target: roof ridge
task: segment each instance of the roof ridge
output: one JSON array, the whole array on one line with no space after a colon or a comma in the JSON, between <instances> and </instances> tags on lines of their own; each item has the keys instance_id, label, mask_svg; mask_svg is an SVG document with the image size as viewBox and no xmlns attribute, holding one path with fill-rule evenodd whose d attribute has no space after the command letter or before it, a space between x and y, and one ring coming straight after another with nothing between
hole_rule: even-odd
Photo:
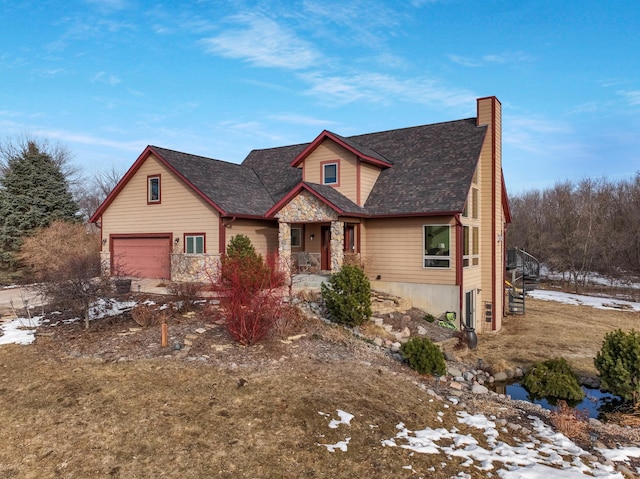
<instances>
[{"instance_id":1,"label":"roof ridge","mask_svg":"<svg viewBox=\"0 0 640 479\"><path fill-rule=\"evenodd\" d=\"M240 163L236 163L225 160L194 154L176 150L169 148L162 147L155 145L149 145L150 148L159 150L163 150L168 152L175 153L183 155L190 157L196 158L223 163L228 165L237 166L244 166Z\"/></svg>"}]
</instances>

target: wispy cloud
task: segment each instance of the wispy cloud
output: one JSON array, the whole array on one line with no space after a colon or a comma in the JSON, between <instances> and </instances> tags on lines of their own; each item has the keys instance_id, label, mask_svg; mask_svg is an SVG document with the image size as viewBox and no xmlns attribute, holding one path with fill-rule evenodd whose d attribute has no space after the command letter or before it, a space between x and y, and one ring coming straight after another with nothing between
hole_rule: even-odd
<instances>
[{"instance_id":1,"label":"wispy cloud","mask_svg":"<svg viewBox=\"0 0 640 479\"><path fill-rule=\"evenodd\" d=\"M321 127L335 124L335 122L292 113L284 113L280 114L270 115L269 118L274 120L297 125L303 125L308 126Z\"/></svg>"},{"instance_id":2,"label":"wispy cloud","mask_svg":"<svg viewBox=\"0 0 640 479\"><path fill-rule=\"evenodd\" d=\"M121 80L113 74L108 74L102 70L93 76L92 80L93 82L102 83L113 86L120 84Z\"/></svg>"},{"instance_id":3,"label":"wispy cloud","mask_svg":"<svg viewBox=\"0 0 640 479\"><path fill-rule=\"evenodd\" d=\"M397 30L407 18L394 8L390 8L386 3L372 0L332 1L304 0L302 7L301 14L307 30L313 31L315 35L330 39L333 43L346 42L351 46L355 43L375 49L379 49L384 44L387 37L395 35ZM341 34L336 35L336 27Z\"/></svg>"},{"instance_id":4,"label":"wispy cloud","mask_svg":"<svg viewBox=\"0 0 640 479\"><path fill-rule=\"evenodd\" d=\"M550 149L552 144L556 143L566 145L563 147L569 147L570 142L566 139L573 131L568 125L555 121L550 121L542 119L517 117L509 117L504 119L504 128L503 141L516 148L530 152L542 152ZM563 141L557 141L558 137L563 137Z\"/></svg>"},{"instance_id":5,"label":"wispy cloud","mask_svg":"<svg viewBox=\"0 0 640 479\"><path fill-rule=\"evenodd\" d=\"M466 67L475 68L493 65L513 64L531 61L532 57L521 51L516 51L514 52L506 52L498 54L487 54L477 58L462 56L454 54L449 54L448 57L452 62Z\"/></svg>"},{"instance_id":6,"label":"wispy cloud","mask_svg":"<svg viewBox=\"0 0 640 479\"><path fill-rule=\"evenodd\" d=\"M59 140L70 143L113 148L126 151L139 152L143 150L146 145L143 141L116 141L80 133L54 129L37 129L32 131L35 136Z\"/></svg>"},{"instance_id":7,"label":"wispy cloud","mask_svg":"<svg viewBox=\"0 0 640 479\"><path fill-rule=\"evenodd\" d=\"M304 74L300 76L312 85L307 94L317 95L340 104L346 104L358 101L366 101L387 104L399 100L422 104L450 107L473 105L476 97L474 93L465 89L447 87L440 84L438 80L429 78L415 78L403 79L389 75L369 72L365 72L348 76L327 76L317 73Z\"/></svg>"},{"instance_id":8,"label":"wispy cloud","mask_svg":"<svg viewBox=\"0 0 640 479\"><path fill-rule=\"evenodd\" d=\"M630 90L628 91L619 91L618 93L624 97L628 103L628 104L633 106L640 105L640 90Z\"/></svg>"},{"instance_id":9,"label":"wispy cloud","mask_svg":"<svg viewBox=\"0 0 640 479\"><path fill-rule=\"evenodd\" d=\"M315 64L320 55L312 45L269 18L252 14L245 14L232 17L232 22L240 26L201 41L207 52L226 57L243 59L253 65L260 67L273 67L294 70L307 68Z\"/></svg>"}]
</instances>

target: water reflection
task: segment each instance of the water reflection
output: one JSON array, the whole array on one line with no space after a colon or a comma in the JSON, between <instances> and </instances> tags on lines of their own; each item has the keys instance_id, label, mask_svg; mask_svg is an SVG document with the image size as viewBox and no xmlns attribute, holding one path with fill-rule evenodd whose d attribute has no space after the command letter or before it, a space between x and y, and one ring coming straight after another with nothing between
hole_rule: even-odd
<instances>
[{"instance_id":1,"label":"water reflection","mask_svg":"<svg viewBox=\"0 0 640 479\"><path fill-rule=\"evenodd\" d=\"M607 392L582 386L582 388L585 393L585 398L581 401L567 401L568 405L581 411L585 411L590 418L598 418L601 413L609 412L613 411L624 403L620 397ZM555 409L557 398L535 398L518 382L513 383L494 383L492 388L495 392L508 395L515 400L522 400L541 405L543 408L551 410Z\"/></svg>"}]
</instances>

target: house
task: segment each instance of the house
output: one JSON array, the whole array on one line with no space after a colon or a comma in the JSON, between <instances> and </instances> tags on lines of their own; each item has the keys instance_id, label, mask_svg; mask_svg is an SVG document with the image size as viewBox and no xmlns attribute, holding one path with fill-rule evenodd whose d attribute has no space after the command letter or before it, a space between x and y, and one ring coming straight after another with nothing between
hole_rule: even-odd
<instances>
[{"instance_id":1,"label":"house","mask_svg":"<svg viewBox=\"0 0 640 479\"><path fill-rule=\"evenodd\" d=\"M102 257L115 274L119 269L130 275L181 280L202 278L203 271L216 267L230 239L237 234L247 235L262 255L278 251L282 264L293 265L300 271L337 271L345 261L361 261L375 289L410 298L414 304L436 315L453 310L464 323L481 331L499 331L504 310L505 232L510 216L501 163L501 103L494 97L477 99L477 117L454 121L346 137L324 130L310 143L251 151L241 165L150 146L146 148L90 220L102 229Z\"/></svg>"}]
</instances>

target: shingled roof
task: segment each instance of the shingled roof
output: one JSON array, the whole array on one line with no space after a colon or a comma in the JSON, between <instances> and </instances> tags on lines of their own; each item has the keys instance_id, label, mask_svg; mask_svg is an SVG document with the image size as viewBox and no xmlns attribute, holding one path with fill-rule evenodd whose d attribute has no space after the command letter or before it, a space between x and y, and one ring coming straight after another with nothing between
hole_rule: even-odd
<instances>
[{"instance_id":1,"label":"shingled roof","mask_svg":"<svg viewBox=\"0 0 640 479\"><path fill-rule=\"evenodd\" d=\"M254 171L240 165L204 157L184 153L155 146L150 146L152 150L172 167L183 177L227 214L231 214L251 216L262 216L266 210L273 205L273 201L267 190Z\"/></svg>"},{"instance_id":2,"label":"shingled roof","mask_svg":"<svg viewBox=\"0 0 640 479\"><path fill-rule=\"evenodd\" d=\"M328 132L321 134L334 139L381 165L382 170L364 206L359 206L331 186L302 182L302 170L291 163L309 153L310 143L251 151L241 165L153 146L148 147L122 181L93 215L91 221L96 221L148 154L153 153L223 215L253 217L263 217L290 193L302 184L345 215L364 216L429 215L462 212L486 133L486 126L477 126L475 117L464 120L344 137Z\"/></svg>"},{"instance_id":3,"label":"shingled roof","mask_svg":"<svg viewBox=\"0 0 640 479\"><path fill-rule=\"evenodd\" d=\"M486 126L477 126L474 118L455 121L339 138L355 148L366 151L367 155L382 159L393 166L383 169L364 207L350 212L362 215L381 216L427 214L462 212L487 130ZM276 203L301 181L301 170L290 166L291 162L311 144L303 144L294 146L252 151L242 165L253 169L262 181ZM332 203L328 189L314 186L314 190Z\"/></svg>"}]
</instances>

